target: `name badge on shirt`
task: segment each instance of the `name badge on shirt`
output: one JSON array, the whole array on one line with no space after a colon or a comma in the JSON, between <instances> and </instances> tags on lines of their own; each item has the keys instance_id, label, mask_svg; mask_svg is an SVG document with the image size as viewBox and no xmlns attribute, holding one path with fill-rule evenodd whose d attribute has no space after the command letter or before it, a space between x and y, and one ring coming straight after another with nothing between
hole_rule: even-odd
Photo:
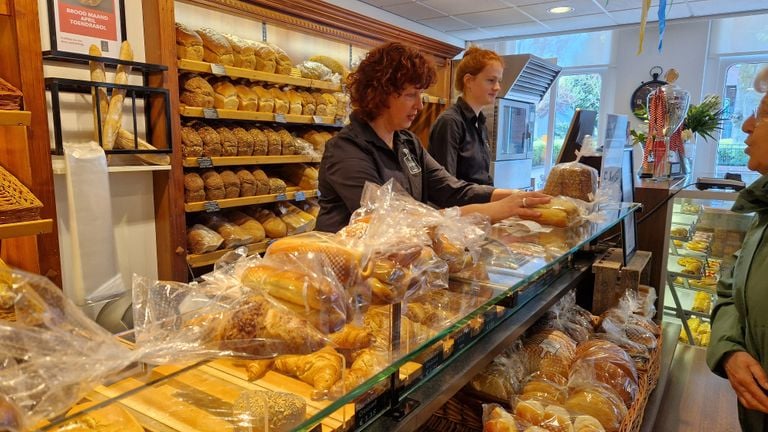
<instances>
[{"instance_id":1,"label":"name badge on shirt","mask_svg":"<svg viewBox=\"0 0 768 432\"><path fill-rule=\"evenodd\" d=\"M421 168L407 148L402 148L403 159L410 174L413 175L417 174L421 172Z\"/></svg>"}]
</instances>

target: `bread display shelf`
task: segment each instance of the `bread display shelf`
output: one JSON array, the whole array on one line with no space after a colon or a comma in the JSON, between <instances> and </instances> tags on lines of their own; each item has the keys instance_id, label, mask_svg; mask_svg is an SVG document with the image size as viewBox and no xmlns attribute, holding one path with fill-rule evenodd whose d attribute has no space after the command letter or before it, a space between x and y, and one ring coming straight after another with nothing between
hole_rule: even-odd
<instances>
[{"instance_id":1,"label":"bread display shelf","mask_svg":"<svg viewBox=\"0 0 768 432\"><path fill-rule=\"evenodd\" d=\"M438 104L443 105L447 104L447 100L446 99L426 94L422 94L422 102L425 103Z\"/></svg>"},{"instance_id":2,"label":"bread display shelf","mask_svg":"<svg viewBox=\"0 0 768 432\"><path fill-rule=\"evenodd\" d=\"M53 219L41 219L39 220L27 221L12 223L0 224L0 239L4 239L50 233L53 227Z\"/></svg>"},{"instance_id":3,"label":"bread display shelf","mask_svg":"<svg viewBox=\"0 0 768 432\"><path fill-rule=\"evenodd\" d=\"M31 111L1 110L0 110L0 126L31 126Z\"/></svg>"},{"instance_id":4,"label":"bread display shelf","mask_svg":"<svg viewBox=\"0 0 768 432\"><path fill-rule=\"evenodd\" d=\"M223 65L216 65L205 62L182 59L177 61L179 71L183 71L214 74L213 68L217 69L216 75L228 76L234 78L244 78L256 81L261 81L276 84L292 85L322 90L337 91L341 91L341 85L330 82L290 76L259 71ZM220 73L222 69L224 73Z\"/></svg>"},{"instance_id":5,"label":"bread display shelf","mask_svg":"<svg viewBox=\"0 0 768 432\"><path fill-rule=\"evenodd\" d=\"M343 126L332 116L319 116L280 114L268 113L227 109L204 108L196 107L182 106L180 109L180 114L185 117L232 120L256 121L282 123L305 124L311 124L325 126L334 126L338 127Z\"/></svg>"},{"instance_id":6,"label":"bread display shelf","mask_svg":"<svg viewBox=\"0 0 768 432\"><path fill-rule=\"evenodd\" d=\"M706 263L702 259L702 266L701 271L697 274L690 274L681 272L686 268L680 264L676 261L680 258L676 256L668 256L667 271L671 276L680 277L684 279L702 279L705 275L704 271Z\"/></svg>"},{"instance_id":7,"label":"bread display shelf","mask_svg":"<svg viewBox=\"0 0 768 432\"><path fill-rule=\"evenodd\" d=\"M201 164L201 160L204 160L203 165L208 165L207 162L210 161L210 166L218 167L223 166L261 165L300 163L315 163L320 162L320 158L306 155L287 155L285 156L241 156L221 157L199 158L192 157L184 158L183 163L183 167L199 167Z\"/></svg>"},{"instance_id":8,"label":"bread display shelf","mask_svg":"<svg viewBox=\"0 0 768 432\"><path fill-rule=\"evenodd\" d=\"M305 199L318 196L317 190L305 190L303 191L291 191L284 194L274 194L246 197L235 198L201 202L189 203L184 204L185 212L209 211L212 207L225 208L229 208L249 205L270 203L275 202L296 200L299 193L303 193Z\"/></svg>"},{"instance_id":9,"label":"bread display shelf","mask_svg":"<svg viewBox=\"0 0 768 432\"><path fill-rule=\"evenodd\" d=\"M191 254L187 255L187 262L192 268L196 268L213 264L217 261L224 255L233 250L229 249L225 249L203 254ZM265 252L270 241L260 241L262 242L253 243L246 246L248 249L248 255Z\"/></svg>"}]
</instances>

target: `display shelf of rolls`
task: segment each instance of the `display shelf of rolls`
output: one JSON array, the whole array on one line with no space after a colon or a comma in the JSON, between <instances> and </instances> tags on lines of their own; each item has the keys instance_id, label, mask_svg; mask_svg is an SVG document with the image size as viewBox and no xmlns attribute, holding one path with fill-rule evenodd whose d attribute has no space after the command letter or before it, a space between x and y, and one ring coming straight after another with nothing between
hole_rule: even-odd
<instances>
[{"instance_id":1,"label":"display shelf of rolls","mask_svg":"<svg viewBox=\"0 0 768 432\"><path fill-rule=\"evenodd\" d=\"M257 165L269 165L293 163L317 163L321 161L318 157L309 155L287 155L283 156L250 156L206 157L190 157L184 158L183 163L184 167L205 167L228 166Z\"/></svg>"},{"instance_id":2,"label":"display shelf of rolls","mask_svg":"<svg viewBox=\"0 0 768 432\"><path fill-rule=\"evenodd\" d=\"M312 124L320 126L341 126L341 123L333 116L319 116L281 113L272 113L244 111L229 109L210 108L190 107L182 106L180 110L180 114L185 117L227 120L255 121L281 123L286 124Z\"/></svg>"},{"instance_id":3,"label":"display shelf of rolls","mask_svg":"<svg viewBox=\"0 0 768 432\"><path fill-rule=\"evenodd\" d=\"M185 203L185 211L190 212L211 211L210 208L215 208L220 209L246 206L259 204L274 203L284 201L292 201L296 200L301 201L307 198L317 197L318 193L317 190L299 190L295 191L287 191L283 193L269 194L235 198L229 198L199 202L195 202Z\"/></svg>"},{"instance_id":4,"label":"display shelf of rolls","mask_svg":"<svg viewBox=\"0 0 768 432\"><path fill-rule=\"evenodd\" d=\"M232 78L242 78L255 81L281 85L289 85L321 90L338 91L342 90L341 85L337 83L315 79L304 78L261 71L239 67L230 66L221 64L213 64L201 61L197 61L185 59L178 60L178 70L185 72L191 72L209 74L213 74L219 76L226 76Z\"/></svg>"},{"instance_id":5,"label":"display shelf of rolls","mask_svg":"<svg viewBox=\"0 0 768 432\"><path fill-rule=\"evenodd\" d=\"M339 242L334 234L308 233L271 242L267 256L244 270L236 296L217 296L209 315L202 310L182 313L172 326L144 327L142 331L161 331L152 339L147 332L137 339L136 350L155 340L174 353L203 337L205 351L246 349L249 356L213 358L199 363L169 362L94 388L85 398L100 403L77 413L72 410L37 427L65 429L79 422L102 424L111 418L130 419L149 430L234 430L247 424L253 430L268 422L271 430L299 430L325 432L372 429L377 430L419 430L425 414L407 414L397 422L386 415L397 411L400 403L427 392L432 399L420 399L419 407L435 410L436 400L444 401L484 370L493 357L513 352L516 340L534 325L530 335L521 342L526 358L520 377L553 377L562 397L562 410L591 416L607 430L636 421L648 394L655 385L653 367L658 340L652 322L633 314L631 326L620 327L625 337L643 344L644 356L638 351L631 357L618 345L594 335L605 330L592 326L597 318L572 304L576 297L567 295L590 270L594 255L577 251L614 227L638 206L625 204L618 213L614 208L561 236L568 248L529 258L538 265L521 271L516 282L506 285L490 283L483 270L494 273L492 262L503 262L504 248L485 250L485 240L471 247L437 235L425 244L394 244L383 252L370 254L370 266L361 267L355 250ZM613 410L592 407L591 394L563 385L581 351L583 364L589 364L608 351L615 356L605 364L620 364L623 380L612 380L595 390ZM207 308L203 295L219 285L191 284L185 286L152 284L147 300L159 306L177 305L179 313L196 304ZM333 288L301 268L322 254L330 271L337 275L341 297L325 295ZM491 231L491 243L509 245L535 242L534 238L498 237ZM637 301L639 314L649 315L650 294ZM224 223L220 215L207 215L209 227ZM487 379L480 388L487 393L500 389ZM520 304L510 300L522 290L530 296ZM566 327L553 318L569 311ZM359 291L356 280L372 287L371 292ZM348 226L347 235L361 232L355 224ZM272 267L293 257L296 264ZM356 302L340 301L352 292ZM231 283L228 276L210 281ZM515 367L505 367L506 372L519 373ZM548 311L563 296L565 302ZM484 248L476 254L467 250L476 247ZM576 415L564 414L569 424ZM51 386L57 381L49 378L44 385ZM590 345L577 351L577 343ZM182 345L172 343L179 336Z\"/></svg>"}]
</instances>

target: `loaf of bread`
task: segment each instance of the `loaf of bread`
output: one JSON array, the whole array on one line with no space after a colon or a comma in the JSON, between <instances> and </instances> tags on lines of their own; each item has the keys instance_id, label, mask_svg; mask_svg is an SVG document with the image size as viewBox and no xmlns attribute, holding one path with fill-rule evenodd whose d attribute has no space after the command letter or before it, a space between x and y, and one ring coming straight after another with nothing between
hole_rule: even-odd
<instances>
[{"instance_id":1,"label":"loaf of bread","mask_svg":"<svg viewBox=\"0 0 768 432\"><path fill-rule=\"evenodd\" d=\"M196 32L185 25L177 22L175 25L176 27L176 46L177 58L182 59L186 59L196 61L202 61L204 56L203 42L199 35Z\"/></svg>"},{"instance_id":2,"label":"loaf of bread","mask_svg":"<svg viewBox=\"0 0 768 432\"><path fill-rule=\"evenodd\" d=\"M181 126L181 133L182 153L184 157L200 157L203 153L203 141L195 129L187 126Z\"/></svg>"},{"instance_id":3,"label":"loaf of bread","mask_svg":"<svg viewBox=\"0 0 768 432\"><path fill-rule=\"evenodd\" d=\"M193 254L201 254L215 251L224 241L223 237L213 230L201 224L195 224L187 230L187 244L189 252Z\"/></svg>"},{"instance_id":4,"label":"loaf of bread","mask_svg":"<svg viewBox=\"0 0 768 432\"><path fill-rule=\"evenodd\" d=\"M244 197L255 196L255 180L251 172L244 168L241 168L236 171L236 175L237 175L240 182L240 196Z\"/></svg>"},{"instance_id":5,"label":"loaf of bread","mask_svg":"<svg viewBox=\"0 0 768 432\"><path fill-rule=\"evenodd\" d=\"M254 144L253 153L254 156L258 156L267 155L268 151L268 141L267 137L261 129L254 127L250 127L248 130L249 134L253 137Z\"/></svg>"},{"instance_id":6,"label":"loaf of bread","mask_svg":"<svg viewBox=\"0 0 768 432\"><path fill-rule=\"evenodd\" d=\"M267 154L271 156L274 155L282 155L282 144L281 139L279 134L273 130L269 128L264 128L262 129L266 136L268 141L268 149Z\"/></svg>"},{"instance_id":7,"label":"loaf of bread","mask_svg":"<svg viewBox=\"0 0 768 432\"><path fill-rule=\"evenodd\" d=\"M317 62L322 64L328 68L334 73L339 74L342 78L346 77L348 71L346 67L339 62L332 58L328 56L322 55L316 55L309 58L310 61Z\"/></svg>"},{"instance_id":8,"label":"loaf of bread","mask_svg":"<svg viewBox=\"0 0 768 432\"><path fill-rule=\"evenodd\" d=\"M185 198L185 202L189 203L194 202L200 202L205 201L206 197L204 181L198 173L190 172L185 174L184 178Z\"/></svg>"},{"instance_id":9,"label":"loaf of bread","mask_svg":"<svg viewBox=\"0 0 768 432\"><path fill-rule=\"evenodd\" d=\"M319 213L320 207L316 199L308 199L298 203L300 208L309 214L317 218Z\"/></svg>"},{"instance_id":10,"label":"loaf of bread","mask_svg":"<svg viewBox=\"0 0 768 432\"><path fill-rule=\"evenodd\" d=\"M210 28L202 28L197 30L198 35L200 36L203 42L204 52L204 61L223 65L234 66L234 61L233 50L227 39L220 33Z\"/></svg>"},{"instance_id":11,"label":"loaf of bread","mask_svg":"<svg viewBox=\"0 0 768 432\"><path fill-rule=\"evenodd\" d=\"M239 105L239 101L236 88L229 79L224 78L224 79L213 80L212 87L214 91L214 107L218 109L224 109L237 110Z\"/></svg>"},{"instance_id":12,"label":"loaf of bread","mask_svg":"<svg viewBox=\"0 0 768 432\"><path fill-rule=\"evenodd\" d=\"M328 116L328 110L327 101L321 92L315 92L311 94L315 100L315 115L324 116Z\"/></svg>"},{"instance_id":13,"label":"loaf of bread","mask_svg":"<svg viewBox=\"0 0 768 432\"><path fill-rule=\"evenodd\" d=\"M240 195L240 184L239 177L231 170L226 169L219 172L221 178L224 185L225 193L225 198L238 198Z\"/></svg>"},{"instance_id":14,"label":"loaf of bread","mask_svg":"<svg viewBox=\"0 0 768 432\"><path fill-rule=\"evenodd\" d=\"M594 200L598 184L598 175L597 170L589 166L580 163L572 162L555 165L550 172L544 188L542 192L554 196L561 195L589 202Z\"/></svg>"},{"instance_id":15,"label":"loaf of bread","mask_svg":"<svg viewBox=\"0 0 768 432\"><path fill-rule=\"evenodd\" d=\"M322 97L326 103L326 116L336 116L337 112L337 99L335 95L330 93L321 93Z\"/></svg>"},{"instance_id":16,"label":"loaf of bread","mask_svg":"<svg viewBox=\"0 0 768 432\"><path fill-rule=\"evenodd\" d=\"M578 415L574 417L573 422L574 432L605 432L605 429L599 421L595 418L589 415Z\"/></svg>"},{"instance_id":17,"label":"loaf of bread","mask_svg":"<svg viewBox=\"0 0 768 432\"><path fill-rule=\"evenodd\" d=\"M314 115L316 111L316 106L315 99L313 95L306 91L299 91L298 93L302 99L302 115Z\"/></svg>"},{"instance_id":18,"label":"loaf of bread","mask_svg":"<svg viewBox=\"0 0 768 432\"><path fill-rule=\"evenodd\" d=\"M255 70L271 73L274 73L276 69L276 52L268 45L259 41L250 41L254 47L255 61Z\"/></svg>"},{"instance_id":19,"label":"loaf of bread","mask_svg":"<svg viewBox=\"0 0 768 432\"><path fill-rule=\"evenodd\" d=\"M259 101L259 105L258 112L273 113L276 105L271 92L263 87L258 85L254 85L250 87L257 95Z\"/></svg>"},{"instance_id":20,"label":"loaf of bread","mask_svg":"<svg viewBox=\"0 0 768 432\"><path fill-rule=\"evenodd\" d=\"M289 103L289 114L296 115L301 115L303 108L303 99L299 93L295 90L287 90L285 93L288 99Z\"/></svg>"},{"instance_id":21,"label":"loaf of bread","mask_svg":"<svg viewBox=\"0 0 768 432\"><path fill-rule=\"evenodd\" d=\"M285 129L281 128L276 131L280 139L281 147L281 155L292 155L296 154L295 141L293 135Z\"/></svg>"},{"instance_id":22,"label":"loaf of bread","mask_svg":"<svg viewBox=\"0 0 768 432\"><path fill-rule=\"evenodd\" d=\"M227 40L232 48L233 52L233 63L235 67L250 69L255 69L256 62L254 46L248 41L237 36L225 33L223 35Z\"/></svg>"},{"instance_id":23,"label":"loaf of bread","mask_svg":"<svg viewBox=\"0 0 768 432\"><path fill-rule=\"evenodd\" d=\"M330 80L331 76L333 73L329 68L322 64L314 61L307 60L300 63L296 66L299 70L303 78L318 80Z\"/></svg>"},{"instance_id":24,"label":"loaf of bread","mask_svg":"<svg viewBox=\"0 0 768 432\"><path fill-rule=\"evenodd\" d=\"M597 419L602 426L607 431L618 431L623 419L627 413L627 409L615 395L611 393L610 389L597 385L585 386L573 389L569 397L564 405L567 410L575 415L586 415Z\"/></svg>"},{"instance_id":25,"label":"loaf of bread","mask_svg":"<svg viewBox=\"0 0 768 432\"><path fill-rule=\"evenodd\" d=\"M290 104L288 96L281 90L276 87L271 87L270 92L274 101L274 112L278 114L288 114L290 109Z\"/></svg>"},{"instance_id":26,"label":"loaf of bread","mask_svg":"<svg viewBox=\"0 0 768 432\"><path fill-rule=\"evenodd\" d=\"M203 78L195 74L184 74L179 78L180 88L180 103L184 105L193 107L212 108L214 105L214 91L210 84Z\"/></svg>"},{"instance_id":27,"label":"loaf of bread","mask_svg":"<svg viewBox=\"0 0 768 432\"><path fill-rule=\"evenodd\" d=\"M224 126L217 126L216 131L220 137L221 149L221 156L236 156L238 152L238 142L236 137L232 131L228 127Z\"/></svg>"},{"instance_id":28,"label":"loaf of bread","mask_svg":"<svg viewBox=\"0 0 768 432\"><path fill-rule=\"evenodd\" d=\"M253 152L254 146L254 140L252 135L242 127L236 127L230 130L234 136L237 142L237 156L251 156Z\"/></svg>"},{"instance_id":29,"label":"loaf of bread","mask_svg":"<svg viewBox=\"0 0 768 432\"><path fill-rule=\"evenodd\" d=\"M576 223L580 220L580 215L578 207L570 201L561 197L553 197L549 203L534 206L533 209L539 212L541 216L535 217L521 216L521 218L535 221L543 225L548 225L563 228L570 226Z\"/></svg>"},{"instance_id":30,"label":"loaf of bread","mask_svg":"<svg viewBox=\"0 0 768 432\"><path fill-rule=\"evenodd\" d=\"M286 193L287 186L283 180L275 177L269 177L269 194L282 194Z\"/></svg>"},{"instance_id":31,"label":"loaf of bread","mask_svg":"<svg viewBox=\"0 0 768 432\"><path fill-rule=\"evenodd\" d=\"M258 242L265 239L265 232L263 227L257 220L240 211L234 210L227 213L226 216L229 221L237 225L250 235L253 237L254 242Z\"/></svg>"},{"instance_id":32,"label":"loaf of bread","mask_svg":"<svg viewBox=\"0 0 768 432\"><path fill-rule=\"evenodd\" d=\"M201 173L201 177L204 182L206 200L217 200L224 199L226 195L223 181L217 172L213 170L206 170Z\"/></svg>"},{"instance_id":33,"label":"loaf of bread","mask_svg":"<svg viewBox=\"0 0 768 432\"><path fill-rule=\"evenodd\" d=\"M266 390L243 391L233 405L233 410L236 414L238 428L254 432L291 432L305 420L307 411L307 402L300 396L290 393Z\"/></svg>"},{"instance_id":34,"label":"loaf of bread","mask_svg":"<svg viewBox=\"0 0 768 432\"><path fill-rule=\"evenodd\" d=\"M319 173L317 169L308 165L300 164L294 164L290 165L286 165L280 168L280 176L303 190L310 190L317 189L318 183Z\"/></svg>"},{"instance_id":35,"label":"loaf of bread","mask_svg":"<svg viewBox=\"0 0 768 432\"><path fill-rule=\"evenodd\" d=\"M193 127L195 127L200 138L201 138L203 145L202 156L214 157L221 156L222 152L222 148L221 139L217 131L211 127L200 123L195 123Z\"/></svg>"},{"instance_id":36,"label":"loaf of bread","mask_svg":"<svg viewBox=\"0 0 768 432\"><path fill-rule=\"evenodd\" d=\"M236 90L238 99L238 105L237 109L243 111L251 111L255 112L258 111L258 96L247 84L239 83L235 86Z\"/></svg>"},{"instance_id":37,"label":"loaf of bread","mask_svg":"<svg viewBox=\"0 0 768 432\"><path fill-rule=\"evenodd\" d=\"M206 214L201 218L206 226L214 230L224 239L223 243L223 247L229 249L249 244L254 242L253 237L237 225L227 220L220 214Z\"/></svg>"},{"instance_id":38,"label":"loaf of bread","mask_svg":"<svg viewBox=\"0 0 768 432\"><path fill-rule=\"evenodd\" d=\"M528 371L539 371L542 377L550 379L556 383L558 379L567 378L575 355L576 347L576 343L564 333L558 330L548 329L537 332L526 339L523 345L523 351L525 354L525 364Z\"/></svg>"},{"instance_id":39,"label":"loaf of bread","mask_svg":"<svg viewBox=\"0 0 768 432\"><path fill-rule=\"evenodd\" d=\"M254 217L261 223L265 231L267 237L272 238L281 238L287 236L287 228L284 222L271 211L267 209L258 209L251 215Z\"/></svg>"},{"instance_id":40,"label":"loaf of bread","mask_svg":"<svg viewBox=\"0 0 768 432\"><path fill-rule=\"evenodd\" d=\"M270 189L269 178L263 170L257 168L252 171L252 174L254 178L254 189L255 195L266 195L270 193L269 191Z\"/></svg>"},{"instance_id":41,"label":"loaf of bread","mask_svg":"<svg viewBox=\"0 0 768 432\"><path fill-rule=\"evenodd\" d=\"M287 229L287 235L291 236L302 233L312 231L315 227L316 219L297 207L287 202L279 202L276 206L278 216L285 222Z\"/></svg>"},{"instance_id":42,"label":"loaf of bread","mask_svg":"<svg viewBox=\"0 0 768 432\"><path fill-rule=\"evenodd\" d=\"M292 61L285 51L276 45L269 43L267 43L274 51L276 55L276 67L275 72L279 74L286 75L290 75L293 67L293 63Z\"/></svg>"}]
</instances>

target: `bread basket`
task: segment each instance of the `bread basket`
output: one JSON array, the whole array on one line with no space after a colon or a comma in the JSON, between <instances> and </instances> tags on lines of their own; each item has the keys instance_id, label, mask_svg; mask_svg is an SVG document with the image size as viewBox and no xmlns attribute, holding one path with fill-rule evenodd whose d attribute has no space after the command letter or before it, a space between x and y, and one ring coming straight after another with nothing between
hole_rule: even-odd
<instances>
[{"instance_id":1,"label":"bread basket","mask_svg":"<svg viewBox=\"0 0 768 432\"><path fill-rule=\"evenodd\" d=\"M0 224L39 219L42 203L33 195L29 189L25 186L15 177L0 165Z\"/></svg>"},{"instance_id":2,"label":"bread basket","mask_svg":"<svg viewBox=\"0 0 768 432\"><path fill-rule=\"evenodd\" d=\"M23 96L21 92L9 83L1 78L0 79L0 110L20 110L22 105L22 100Z\"/></svg>"}]
</instances>

